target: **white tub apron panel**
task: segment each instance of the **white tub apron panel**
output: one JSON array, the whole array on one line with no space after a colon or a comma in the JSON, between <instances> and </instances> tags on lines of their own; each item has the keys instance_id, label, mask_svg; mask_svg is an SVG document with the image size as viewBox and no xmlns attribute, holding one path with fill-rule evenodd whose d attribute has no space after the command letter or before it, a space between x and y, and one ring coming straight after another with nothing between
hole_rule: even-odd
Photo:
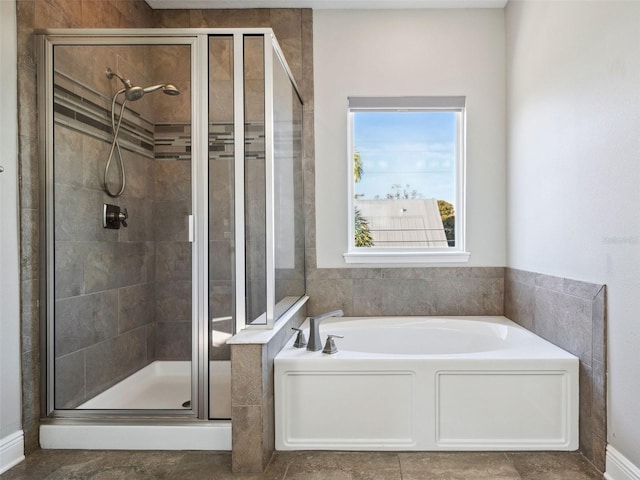
<instances>
[{"instance_id":1,"label":"white tub apron panel","mask_svg":"<svg viewBox=\"0 0 640 480\"><path fill-rule=\"evenodd\" d=\"M322 340L329 334L345 335L345 339L335 339L340 353L330 355L293 348L293 338L275 358L276 449L283 450L572 450L578 449L578 359L502 317L461 317L437 318L396 317L368 319L361 318L326 320L321 326ZM404 344L410 353L402 354Z\"/></svg>"}]
</instances>

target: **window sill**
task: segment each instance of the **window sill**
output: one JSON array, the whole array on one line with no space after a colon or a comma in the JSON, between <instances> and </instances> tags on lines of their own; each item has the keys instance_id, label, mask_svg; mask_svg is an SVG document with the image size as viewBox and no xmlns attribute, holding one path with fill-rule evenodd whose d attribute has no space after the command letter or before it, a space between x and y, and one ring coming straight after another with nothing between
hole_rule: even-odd
<instances>
[{"instance_id":1,"label":"window sill","mask_svg":"<svg viewBox=\"0 0 640 480\"><path fill-rule=\"evenodd\" d=\"M343 254L344 259L347 264L430 264L453 263L465 263L469 261L470 253L458 251L454 252L397 252L383 252L378 251L374 252L350 252Z\"/></svg>"}]
</instances>

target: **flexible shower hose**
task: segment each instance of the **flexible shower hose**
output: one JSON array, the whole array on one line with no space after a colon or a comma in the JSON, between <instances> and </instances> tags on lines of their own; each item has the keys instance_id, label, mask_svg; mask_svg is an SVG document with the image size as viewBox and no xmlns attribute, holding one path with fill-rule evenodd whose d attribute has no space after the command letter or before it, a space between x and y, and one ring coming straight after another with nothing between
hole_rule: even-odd
<instances>
[{"instance_id":1,"label":"flexible shower hose","mask_svg":"<svg viewBox=\"0 0 640 480\"><path fill-rule=\"evenodd\" d=\"M117 125L115 119L115 106L117 96L126 90L122 89L114 94L111 106L111 123L114 136L107 162L105 166L103 181L103 189L110 197L115 198L121 196L125 189L126 180L125 177L125 168L118 140L118 136L125 110L127 100L125 97L123 100ZM117 193L112 193L107 184L107 177L111 162L115 151L117 151L121 173L121 187Z\"/></svg>"}]
</instances>

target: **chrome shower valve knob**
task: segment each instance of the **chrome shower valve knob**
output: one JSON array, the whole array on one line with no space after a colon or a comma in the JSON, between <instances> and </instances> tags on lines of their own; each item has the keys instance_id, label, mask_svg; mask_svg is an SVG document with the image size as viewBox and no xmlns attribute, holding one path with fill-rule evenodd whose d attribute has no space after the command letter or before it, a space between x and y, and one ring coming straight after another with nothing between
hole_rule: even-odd
<instances>
[{"instance_id":1,"label":"chrome shower valve knob","mask_svg":"<svg viewBox=\"0 0 640 480\"><path fill-rule=\"evenodd\" d=\"M126 227L128 226L127 221L129 217L127 209L125 207L122 211L120 206L109 204L104 204L103 215L103 227L109 229L120 229L120 226Z\"/></svg>"}]
</instances>

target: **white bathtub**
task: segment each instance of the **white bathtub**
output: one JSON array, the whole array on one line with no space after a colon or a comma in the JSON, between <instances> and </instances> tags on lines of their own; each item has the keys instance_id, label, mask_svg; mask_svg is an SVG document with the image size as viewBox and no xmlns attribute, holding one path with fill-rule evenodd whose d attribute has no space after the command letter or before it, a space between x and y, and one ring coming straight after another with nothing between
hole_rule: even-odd
<instances>
[{"instance_id":1,"label":"white bathtub","mask_svg":"<svg viewBox=\"0 0 640 480\"><path fill-rule=\"evenodd\" d=\"M275 397L276 449L281 450L572 450L578 449L578 358L544 340L503 317L393 317L389 318L342 318L325 320L320 327L322 342L328 334L345 335L335 340L339 353L331 355L294 348L293 337L275 358ZM309 338L307 321L305 335Z\"/></svg>"}]
</instances>

